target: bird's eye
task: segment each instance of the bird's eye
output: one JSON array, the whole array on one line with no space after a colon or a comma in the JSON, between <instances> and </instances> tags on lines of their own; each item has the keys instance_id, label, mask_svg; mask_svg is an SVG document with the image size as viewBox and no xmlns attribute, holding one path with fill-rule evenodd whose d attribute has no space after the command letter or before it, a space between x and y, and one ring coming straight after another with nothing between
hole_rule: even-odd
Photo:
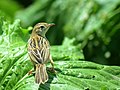
<instances>
[{"instance_id":1,"label":"bird's eye","mask_svg":"<svg viewBox=\"0 0 120 90\"><path fill-rule=\"evenodd\" d=\"M42 29L46 28L44 26L40 26L41 30Z\"/></svg>"}]
</instances>

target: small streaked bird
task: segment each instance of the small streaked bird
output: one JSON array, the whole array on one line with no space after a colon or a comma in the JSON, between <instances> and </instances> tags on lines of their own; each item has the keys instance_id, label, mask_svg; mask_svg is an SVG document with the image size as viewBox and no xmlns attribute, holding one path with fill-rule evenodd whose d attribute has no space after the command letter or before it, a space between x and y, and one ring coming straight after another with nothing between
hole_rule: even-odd
<instances>
[{"instance_id":1,"label":"small streaked bird","mask_svg":"<svg viewBox=\"0 0 120 90\"><path fill-rule=\"evenodd\" d=\"M53 70L54 70L53 62L52 58L50 54L50 47L49 42L45 36L46 33L51 26L56 25L54 24L43 23L39 23L35 25L32 31L32 33L29 40L28 41L28 52L30 59L34 66L35 74L35 81L37 84L41 84L41 83L43 84L48 81L48 75L46 69L46 65L45 65L50 59L50 62L52 66Z\"/></svg>"}]
</instances>

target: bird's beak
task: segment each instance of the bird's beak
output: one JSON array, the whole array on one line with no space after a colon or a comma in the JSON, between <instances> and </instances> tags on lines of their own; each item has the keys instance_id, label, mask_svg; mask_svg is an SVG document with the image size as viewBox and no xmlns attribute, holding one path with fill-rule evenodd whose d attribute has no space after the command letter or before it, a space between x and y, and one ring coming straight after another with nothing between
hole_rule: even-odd
<instances>
[{"instance_id":1,"label":"bird's beak","mask_svg":"<svg viewBox=\"0 0 120 90\"><path fill-rule=\"evenodd\" d=\"M50 27L55 25L56 24L52 23L47 25L51 26Z\"/></svg>"}]
</instances>

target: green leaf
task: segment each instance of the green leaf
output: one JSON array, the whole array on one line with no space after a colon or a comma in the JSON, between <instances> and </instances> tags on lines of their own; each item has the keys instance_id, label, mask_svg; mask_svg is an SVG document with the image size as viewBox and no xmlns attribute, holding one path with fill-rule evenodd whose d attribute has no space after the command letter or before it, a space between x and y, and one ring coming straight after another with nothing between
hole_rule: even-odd
<instances>
[{"instance_id":1,"label":"green leaf","mask_svg":"<svg viewBox=\"0 0 120 90\"><path fill-rule=\"evenodd\" d=\"M43 90L70 90L101 90L116 90L120 89L120 67L116 66L107 66L94 63L90 62L84 60L84 57L81 49L81 45L74 46L73 44L75 39L71 39L65 38L65 39L62 45L56 46L52 46L51 48L51 52L54 62L56 72L57 71L56 75L48 70L49 78L48 82L44 83L46 84L41 84L40 86L34 82L34 75L28 75L29 69L30 71L33 67L33 66L29 59L27 52L26 43L27 45L27 40L29 36L28 32L29 30L21 28L20 25L20 20L16 20L11 24L7 21L3 19L0 20L0 25L2 32L0 36L0 90L38 90L36 89ZM50 62L49 64L48 62L47 67L51 67Z\"/></svg>"},{"instance_id":2,"label":"green leaf","mask_svg":"<svg viewBox=\"0 0 120 90\"><path fill-rule=\"evenodd\" d=\"M25 41L27 37L25 39L26 34L24 32L29 30L23 29L20 27L20 20L14 20L16 21L12 24L11 24L3 18L0 18L1 20L0 25L2 32L0 36L0 59L1 57L0 63L1 67L0 65L0 83L1 89L5 89L9 90L13 88L11 87L14 87L17 81L18 82L32 67L32 66L28 59L26 52L27 52L26 49L26 43ZM27 35L28 37L28 32Z\"/></svg>"}]
</instances>

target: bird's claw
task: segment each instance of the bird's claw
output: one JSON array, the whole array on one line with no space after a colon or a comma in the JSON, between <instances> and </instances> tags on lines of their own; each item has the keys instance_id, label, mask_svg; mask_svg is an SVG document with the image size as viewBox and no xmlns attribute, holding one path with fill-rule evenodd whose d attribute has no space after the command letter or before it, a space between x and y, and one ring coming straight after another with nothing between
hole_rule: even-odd
<instances>
[{"instance_id":1,"label":"bird's claw","mask_svg":"<svg viewBox=\"0 0 120 90\"><path fill-rule=\"evenodd\" d=\"M57 71L52 67L51 67L47 69L49 70L49 71L53 73L57 73Z\"/></svg>"},{"instance_id":2,"label":"bird's claw","mask_svg":"<svg viewBox=\"0 0 120 90\"><path fill-rule=\"evenodd\" d=\"M29 75L36 73L32 70L31 69L28 73L28 75Z\"/></svg>"}]
</instances>

